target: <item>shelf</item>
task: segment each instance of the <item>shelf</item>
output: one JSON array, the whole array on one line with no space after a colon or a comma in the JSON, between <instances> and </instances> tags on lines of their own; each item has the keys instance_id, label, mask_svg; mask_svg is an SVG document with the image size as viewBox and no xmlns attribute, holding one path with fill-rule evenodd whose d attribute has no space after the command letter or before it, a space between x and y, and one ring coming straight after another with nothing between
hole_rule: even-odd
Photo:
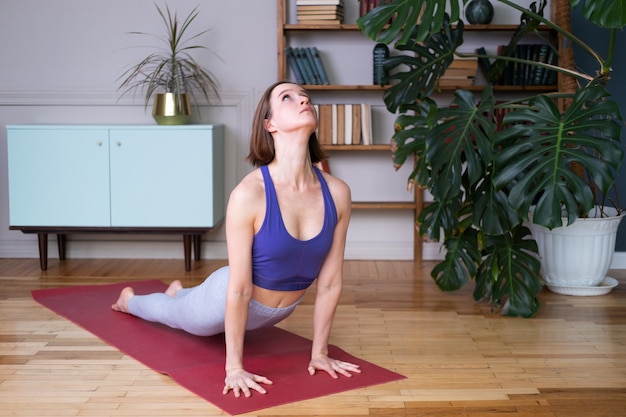
<instances>
[{"instance_id":1,"label":"shelf","mask_svg":"<svg viewBox=\"0 0 626 417\"><path fill-rule=\"evenodd\" d=\"M390 151L390 144L358 145L322 145L322 149L328 151Z\"/></svg>"},{"instance_id":2,"label":"shelf","mask_svg":"<svg viewBox=\"0 0 626 417\"><path fill-rule=\"evenodd\" d=\"M327 25L292 24L283 24L283 30L288 31L360 31L359 27L355 24ZM518 25L514 24L465 24L464 31L513 31L517 29ZM551 31L554 30L546 25L540 25L538 28L539 31ZM455 24L452 28L456 28Z\"/></svg>"},{"instance_id":3,"label":"shelf","mask_svg":"<svg viewBox=\"0 0 626 417\"><path fill-rule=\"evenodd\" d=\"M388 85L384 86L374 85L309 85L302 85L302 87L310 91L368 91L383 91L391 87Z\"/></svg>"},{"instance_id":4,"label":"shelf","mask_svg":"<svg viewBox=\"0 0 626 417\"><path fill-rule=\"evenodd\" d=\"M531 92L534 94L546 92L557 92L557 85L531 85L527 86L519 85L494 85L493 88L495 92ZM487 85L478 85L476 86L445 86L435 90L438 92L453 92L459 89L467 90L468 91L481 92Z\"/></svg>"},{"instance_id":5,"label":"shelf","mask_svg":"<svg viewBox=\"0 0 626 417\"><path fill-rule=\"evenodd\" d=\"M282 28L286 31L307 31L311 30L342 31L359 31L359 27L355 24L327 25L294 24L284 24Z\"/></svg>"},{"instance_id":6,"label":"shelf","mask_svg":"<svg viewBox=\"0 0 626 417\"><path fill-rule=\"evenodd\" d=\"M352 42L365 42L374 46L374 42L364 35L356 24L324 25L317 25L293 23L287 22L287 12L290 7L292 11L297 1L293 0L277 0L277 47L278 79L283 80L290 79L290 70L285 52L286 47L292 42L298 43L299 38L307 39L307 42L315 42L307 38L321 39L332 46L335 39L348 39ZM319 102L339 102L349 100L353 102L358 102L360 97L364 97L367 102L375 100L382 106L384 93L392 86L384 86L369 84L349 84L345 85L301 85L316 98L325 97ZM364 157L379 160L385 158L391 159L391 145L387 143L370 145L337 145L323 144L321 149L340 159L344 156L360 158ZM392 210L393 212L384 214L385 217L397 216L396 210L404 210L412 213L415 221L422 206L422 195L421 191L414 191L413 196L413 201L353 201L351 205L353 210ZM413 257L416 262L421 262L422 256L421 239L417 230L413 227L414 242L413 249ZM366 61L363 66L363 71L371 71L371 65ZM367 154L354 155L347 152L370 152ZM373 189L370 198L377 198ZM348 82L355 78L346 78ZM356 2L350 7L357 7ZM394 199L393 195L386 198ZM391 136L392 125L389 128ZM405 200L403 196L397 198Z\"/></svg>"},{"instance_id":7,"label":"shelf","mask_svg":"<svg viewBox=\"0 0 626 417\"><path fill-rule=\"evenodd\" d=\"M302 85L302 87L309 91L364 91L383 92L392 87L392 85L381 86L377 85ZM544 92L557 91L557 85L533 85L529 86L513 85L493 85L494 91L503 92L531 92L535 93ZM462 89L470 91L481 91L487 86L483 85L479 85L475 86L447 86L437 89L437 91L444 92L453 92L458 89Z\"/></svg>"},{"instance_id":8,"label":"shelf","mask_svg":"<svg viewBox=\"0 0 626 417\"><path fill-rule=\"evenodd\" d=\"M513 31L517 29L518 25L514 24L464 24L464 31ZM554 30L546 25L539 25L537 30L542 31L551 31ZM453 28L456 28L456 25L453 25Z\"/></svg>"},{"instance_id":9,"label":"shelf","mask_svg":"<svg viewBox=\"0 0 626 417\"><path fill-rule=\"evenodd\" d=\"M416 202L405 202L352 202L352 209L377 209L412 210L416 210Z\"/></svg>"}]
</instances>

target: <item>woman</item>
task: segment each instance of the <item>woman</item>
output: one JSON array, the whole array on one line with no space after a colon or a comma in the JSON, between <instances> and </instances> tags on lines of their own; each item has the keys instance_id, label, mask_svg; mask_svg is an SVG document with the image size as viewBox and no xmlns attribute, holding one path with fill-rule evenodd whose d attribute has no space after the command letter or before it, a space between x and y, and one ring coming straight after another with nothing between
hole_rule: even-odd
<instances>
[{"instance_id":1,"label":"woman","mask_svg":"<svg viewBox=\"0 0 626 417\"><path fill-rule=\"evenodd\" d=\"M247 372L242 366L245 331L274 325L291 314L312 282L317 279L313 324L313 342L308 371L312 375L318 370L326 372L335 379L339 374L350 377L352 372L360 372L358 365L340 361L328 357L328 341L335 312L341 292L344 249L351 208L350 188L342 181L318 170L315 165L325 158L315 134L318 119L307 92L297 84L279 82L267 88L255 112L248 160L257 168L243 179L231 193L226 213L226 235L229 265L216 271L197 287L183 289L180 281L174 281L164 293L136 296L130 287L123 289L113 309L200 335L207 336L225 332L226 356L224 395L232 390L235 396L251 396L251 389L263 394L267 392L261 384L273 384L268 378Z\"/></svg>"}]
</instances>

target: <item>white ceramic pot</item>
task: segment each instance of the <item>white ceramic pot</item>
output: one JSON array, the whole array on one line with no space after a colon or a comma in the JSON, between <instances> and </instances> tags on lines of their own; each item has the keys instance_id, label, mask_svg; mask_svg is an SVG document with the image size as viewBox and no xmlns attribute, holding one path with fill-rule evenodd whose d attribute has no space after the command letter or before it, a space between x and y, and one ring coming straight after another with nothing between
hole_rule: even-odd
<instances>
[{"instance_id":1,"label":"white ceramic pot","mask_svg":"<svg viewBox=\"0 0 626 417\"><path fill-rule=\"evenodd\" d=\"M617 231L620 222L624 216L624 212L618 216L616 209L604 207L605 212L610 217L593 217L594 213L600 214L598 210L592 210L588 218L579 218L572 225L555 228L551 230L535 224L528 224L537 243L541 262L541 271L542 279L551 290L558 292L560 288L569 288L597 287L603 284L613 256ZM567 224L567 219L563 218L563 224Z\"/></svg>"}]
</instances>

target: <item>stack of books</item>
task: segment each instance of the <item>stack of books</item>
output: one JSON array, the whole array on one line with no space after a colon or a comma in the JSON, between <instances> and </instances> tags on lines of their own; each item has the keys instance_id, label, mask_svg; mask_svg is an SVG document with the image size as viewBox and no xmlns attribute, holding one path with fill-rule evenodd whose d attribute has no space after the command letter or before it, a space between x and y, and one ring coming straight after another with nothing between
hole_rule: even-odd
<instances>
[{"instance_id":1,"label":"stack of books","mask_svg":"<svg viewBox=\"0 0 626 417\"><path fill-rule=\"evenodd\" d=\"M343 23L344 12L343 0L296 0L297 12L297 18L300 24L319 25L335 25Z\"/></svg>"},{"instance_id":2,"label":"stack of books","mask_svg":"<svg viewBox=\"0 0 626 417\"><path fill-rule=\"evenodd\" d=\"M298 84L317 85L326 85L330 84L328 78L323 62L316 47L291 47L289 46L285 48L285 54L290 67L295 77Z\"/></svg>"},{"instance_id":3,"label":"stack of books","mask_svg":"<svg viewBox=\"0 0 626 417\"><path fill-rule=\"evenodd\" d=\"M447 69L443 76L439 80L439 87L443 88L458 87L465 87L472 86L474 83L478 68L478 59L462 59L456 58Z\"/></svg>"},{"instance_id":4,"label":"stack of books","mask_svg":"<svg viewBox=\"0 0 626 417\"><path fill-rule=\"evenodd\" d=\"M367 103L341 103L337 104L325 104L315 105L318 113L319 122L318 129L318 139L322 145L372 145L372 139L371 105Z\"/></svg>"}]
</instances>

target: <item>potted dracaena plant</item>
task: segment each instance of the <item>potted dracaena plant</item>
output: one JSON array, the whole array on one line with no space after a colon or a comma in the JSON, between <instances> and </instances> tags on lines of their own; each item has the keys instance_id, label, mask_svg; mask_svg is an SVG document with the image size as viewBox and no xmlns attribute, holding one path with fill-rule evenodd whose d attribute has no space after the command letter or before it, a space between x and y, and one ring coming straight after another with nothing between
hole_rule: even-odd
<instances>
[{"instance_id":1,"label":"potted dracaena plant","mask_svg":"<svg viewBox=\"0 0 626 417\"><path fill-rule=\"evenodd\" d=\"M527 225L532 224L552 229L577 223L599 205L601 214L605 197L610 191L623 156L619 143L623 121L619 107L610 97L605 85L610 75L615 33L625 25L624 0L559 0L559 7L582 6L583 15L596 25L609 31L611 36L607 57L603 58L573 34L567 26L543 17L544 0L533 2L527 9L507 0L493 0L520 12L521 23L511 34L509 45L503 50L511 52L526 34L537 31L540 24L589 53L597 62L596 73L587 74L565 64L543 64L507 55L462 54L458 51L464 40L464 24L461 18L462 0L388 0L358 19L357 23L364 34L377 42L394 43L395 50L385 63L390 87L385 91L384 102L389 112L398 113L391 145L394 163L398 167L408 161L416 161L409 181L427 189L435 200L422 210L418 219L421 235L443 242L446 257L434 267L430 275L444 292L459 289L470 280L475 280L474 297L511 316L533 317L539 309L538 295L542 287L542 267L537 242ZM575 87L567 91L519 91L520 97L499 103L490 82L482 88L456 90L451 103L436 102L432 94L437 91L438 81L456 56L494 59L488 79L496 78L507 62L520 62L557 71L560 79L572 79ZM505 117L499 123L497 116L505 110Z\"/></svg>"},{"instance_id":2,"label":"potted dracaena plant","mask_svg":"<svg viewBox=\"0 0 626 417\"><path fill-rule=\"evenodd\" d=\"M210 49L202 45L190 43L210 31L207 29L193 35L188 35L188 30L199 14L198 5L183 19L179 19L176 12L172 13L166 4L165 10L154 4L164 24L165 34L160 36L141 32L129 32L134 35L150 36L160 41L156 49L136 64L129 67L119 78L121 82L118 89L124 95L141 91L144 95L144 103L146 110L154 96L153 115L158 124L187 124L191 116L190 98L197 109L200 96L209 104L213 101L212 96L219 99L219 85L215 76L191 55L193 51Z\"/></svg>"}]
</instances>

